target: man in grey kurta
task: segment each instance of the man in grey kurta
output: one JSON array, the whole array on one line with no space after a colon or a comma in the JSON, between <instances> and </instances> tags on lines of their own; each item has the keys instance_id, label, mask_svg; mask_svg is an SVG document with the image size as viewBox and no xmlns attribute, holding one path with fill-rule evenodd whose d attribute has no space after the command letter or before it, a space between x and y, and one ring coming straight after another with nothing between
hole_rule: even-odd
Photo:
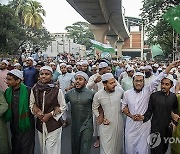
<instances>
[{"instance_id":1,"label":"man in grey kurta","mask_svg":"<svg viewBox=\"0 0 180 154\"><path fill-rule=\"evenodd\" d=\"M72 150L72 154L90 154L91 147L93 134L93 127L92 108L92 104L93 100L94 92L90 90L85 87L86 84L88 79L88 75L85 73L80 71L75 74L75 88L67 92L65 96L66 102L70 102L71 106L72 127L71 130Z\"/></svg>"},{"instance_id":2,"label":"man in grey kurta","mask_svg":"<svg viewBox=\"0 0 180 154\"><path fill-rule=\"evenodd\" d=\"M6 111L8 109L8 105L4 97L4 95L2 91L0 91L0 154L5 154L6 152L6 154L10 153L10 147L7 145L9 145L8 140L7 132L5 123L3 121L3 115Z\"/></svg>"}]
</instances>

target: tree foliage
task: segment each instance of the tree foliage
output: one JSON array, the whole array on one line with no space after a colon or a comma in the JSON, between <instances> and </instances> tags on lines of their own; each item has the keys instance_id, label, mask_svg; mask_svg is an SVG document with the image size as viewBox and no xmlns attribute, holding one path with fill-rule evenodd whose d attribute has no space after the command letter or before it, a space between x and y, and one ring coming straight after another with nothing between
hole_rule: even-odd
<instances>
[{"instance_id":1,"label":"tree foliage","mask_svg":"<svg viewBox=\"0 0 180 154\"><path fill-rule=\"evenodd\" d=\"M89 24L85 22L77 22L75 23L71 25L73 26L68 26L64 29L67 31L68 35L69 38L73 39L74 43L81 44L81 45L85 45L87 50L90 50L92 47L92 43L91 45L90 39L94 39L93 33L91 32L89 28Z\"/></svg>"},{"instance_id":2,"label":"tree foliage","mask_svg":"<svg viewBox=\"0 0 180 154\"><path fill-rule=\"evenodd\" d=\"M24 47L33 48L38 47L44 50L45 50L52 39L49 32L43 27L39 29L38 29L35 27L27 27L23 25L20 21L20 18L15 15L15 9L9 6L1 5L0 6L0 52L5 52L11 54L17 54L18 50L22 47Z\"/></svg>"},{"instance_id":3,"label":"tree foliage","mask_svg":"<svg viewBox=\"0 0 180 154\"><path fill-rule=\"evenodd\" d=\"M42 24L44 23L43 16L47 15L46 14L46 13L41 4L41 3L38 2L34 0L14 0L10 2L9 6L15 9L15 13L17 17L18 16L21 23L27 27L29 27L38 29L42 28Z\"/></svg>"},{"instance_id":4,"label":"tree foliage","mask_svg":"<svg viewBox=\"0 0 180 154\"><path fill-rule=\"evenodd\" d=\"M165 21L162 16L169 8L180 4L180 1L178 0L143 0L143 6L141 16L143 20L145 27L145 31L148 38L148 44L152 45L153 44L159 44L162 48L165 53L165 55L167 55L173 51L173 29L170 25L170 24Z\"/></svg>"}]
</instances>

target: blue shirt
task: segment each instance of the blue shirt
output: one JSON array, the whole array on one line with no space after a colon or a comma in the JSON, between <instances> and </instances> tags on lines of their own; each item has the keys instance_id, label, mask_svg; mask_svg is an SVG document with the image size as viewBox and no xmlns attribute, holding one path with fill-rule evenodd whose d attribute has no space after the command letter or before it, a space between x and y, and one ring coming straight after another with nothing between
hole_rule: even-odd
<instances>
[{"instance_id":1,"label":"blue shirt","mask_svg":"<svg viewBox=\"0 0 180 154\"><path fill-rule=\"evenodd\" d=\"M24 83L26 86L33 87L34 85L37 81L37 70L33 67L27 67L29 68L25 68L23 72L24 79Z\"/></svg>"},{"instance_id":2,"label":"blue shirt","mask_svg":"<svg viewBox=\"0 0 180 154\"><path fill-rule=\"evenodd\" d=\"M53 80L55 82L56 82L60 74L59 72L55 70L53 73L52 81Z\"/></svg>"}]
</instances>

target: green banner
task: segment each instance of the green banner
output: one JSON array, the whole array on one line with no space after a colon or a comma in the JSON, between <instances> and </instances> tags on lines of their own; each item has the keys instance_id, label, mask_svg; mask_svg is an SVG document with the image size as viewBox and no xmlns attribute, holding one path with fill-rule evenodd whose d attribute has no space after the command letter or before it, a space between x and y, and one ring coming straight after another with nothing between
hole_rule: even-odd
<instances>
[{"instance_id":1,"label":"green banner","mask_svg":"<svg viewBox=\"0 0 180 154\"><path fill-rule=\"evenodd\" d=\"M167 11L163 16L164 19L170 23L173 28L174 28L176 32L180 34L180 5L174 7L172 7L169 9Z\"/></svg>"}]
</instances>

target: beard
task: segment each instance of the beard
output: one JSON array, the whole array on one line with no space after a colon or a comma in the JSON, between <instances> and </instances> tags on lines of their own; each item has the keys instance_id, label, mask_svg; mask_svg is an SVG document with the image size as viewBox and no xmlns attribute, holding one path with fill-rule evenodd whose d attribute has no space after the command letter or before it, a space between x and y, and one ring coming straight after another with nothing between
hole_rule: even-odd
<instances>
[{"instance_id":1,"label":"beard","mask_svg":"<svg viewBox=\"0 0 180 154\"><path fill-rule=\"evenodd\" d=\"M136 92L137 93L141 92L144 86L140 89L136 89L134 85L134 89Z\"/></svg>"},{"instance_id":2,"label":"beard","mask_svg":"<svg viewBox=\"0 0 180 154\"><path fill-rule=\"evenodd\" d=\"M149 71L147 72L145 72L145 78L149 78L151 76L151 72Z\"/></svg>"}]
</instances>

